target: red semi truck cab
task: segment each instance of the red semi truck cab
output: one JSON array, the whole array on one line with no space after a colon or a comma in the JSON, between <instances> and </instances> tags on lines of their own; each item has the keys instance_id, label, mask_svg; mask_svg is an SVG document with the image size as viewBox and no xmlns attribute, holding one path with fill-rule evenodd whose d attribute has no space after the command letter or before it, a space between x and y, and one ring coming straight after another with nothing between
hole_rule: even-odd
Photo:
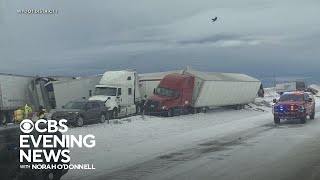
<instances>
[{"instance_id":1,"label":"red semi truck cab","mask_svg":"<svg viewBox=\"0 0 320 180\"><path fill-rule=\"evenodd\" d=\"M192 103L194 84L194 77L186 75L176 74L169 74L163 78L160 82L158 86L155 90L153 96L149 97L145 104L145 112L148 114L162 114L168 116L174 116L175 113L183 114L187 113Z\"/></svg>"}]
</instances>

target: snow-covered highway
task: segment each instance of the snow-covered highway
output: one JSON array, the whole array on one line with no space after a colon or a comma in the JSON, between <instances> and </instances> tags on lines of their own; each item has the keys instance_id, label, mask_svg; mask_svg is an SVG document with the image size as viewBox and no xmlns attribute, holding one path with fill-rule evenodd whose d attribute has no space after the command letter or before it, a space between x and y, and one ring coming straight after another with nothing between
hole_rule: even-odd
<instances>
[{"instance_id":1,"label":"snow-covered highway","mask_svg":"<svg viewBox=\"0 0 320 180\"><path fill-rule=\"evenodd\" d=\"M96 145L93 149L77 148L71 149L71 164L93 164L96 170L70 170L62 179L195 179L263 179L271 177L282 177L281 174L287 175L287 172L298 173L299 168L305 168L306 163L316 161L314 149L319 147L314 145L320 135L320 122L317 114L315 120L310 120L305 124L301 125L298 121L284 121L278 126L274 125L270 106L256 106L263 103L258 102L271 102L273 96L262 99L258 99L256 104L247 107L243 110L234 110L218 109L212 110L205 114L200 114L184 116L179 116L171 118L134 116L125 119L124 124L98 124L88 125L81 128L73 128L68 131L69 135L92 134L96 136ZM317 108L319 112L320 99L316 97ZM303 163L299 165L296 161Z\"/></svg>"}]
</instances>

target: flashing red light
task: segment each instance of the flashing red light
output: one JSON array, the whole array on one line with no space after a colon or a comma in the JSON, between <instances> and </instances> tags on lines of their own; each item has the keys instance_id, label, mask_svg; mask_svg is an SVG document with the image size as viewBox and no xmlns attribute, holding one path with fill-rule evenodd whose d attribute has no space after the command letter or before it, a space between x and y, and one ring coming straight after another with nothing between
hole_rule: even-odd
<instances>
[{"instance_id":1,"label":"flashing red light","mask_svg":"<svg viewBox=\"0 0 320 180\"><path fill-rule=\"evenodd\" d=\"M295 111L295 106L293 105L291 105L290 109L291 111Z\"/></svg>"},{"instance_id":2,"label":"flashing red light","mask_svg":"<svg viewBox=\"0 0 320 180\"><path fill-rule=\"evenodd\" d=\"M304 92L302 91L294 91L293 94L304 94Z\"/></svg>"}]
</instances>

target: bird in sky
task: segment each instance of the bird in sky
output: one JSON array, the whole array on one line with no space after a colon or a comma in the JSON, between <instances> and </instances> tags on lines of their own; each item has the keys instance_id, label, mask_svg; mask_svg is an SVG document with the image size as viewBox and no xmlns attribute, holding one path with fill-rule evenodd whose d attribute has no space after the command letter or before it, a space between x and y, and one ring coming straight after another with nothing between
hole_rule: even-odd
<instances>
[{"instance_id":1,"label":"bird in sky","mask_svg":"<svg viewBox=\"0 0 320 180\"><path fill-rule=\"evenodd\" d=\"M219 18L216 17L214 18L212 18L212 22L218 21L216 20Z\"/></svg>"}]
</instances>

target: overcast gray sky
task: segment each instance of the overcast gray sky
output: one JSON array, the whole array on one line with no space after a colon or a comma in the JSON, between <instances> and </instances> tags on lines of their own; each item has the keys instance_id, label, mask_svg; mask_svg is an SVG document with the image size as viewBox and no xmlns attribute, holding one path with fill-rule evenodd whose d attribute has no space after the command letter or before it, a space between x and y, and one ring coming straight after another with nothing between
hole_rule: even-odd
<instances>
[{"instance_id":1,"label":"overcast gray sky","mask_svg":"<svg viewBox=\"0 0 320 180\"><path fill-rule=\"evenodd\" d=\"M181 68L187 65L199 70L269 74L283 72L288 73L299 71L304 72L319 72L320 62L320 25L319 14L320 0L314 0L301 1L289 0L186 0L57 0L0 0L0 72L25 74L56 75L89 75L101 73L107 70L117 70L129 68L135 68L141 72L148 72ZM16 10L29 8L58 9L59 13L52 15L26 14L18 14ZM211 18L218 16L218 22L212 23Z\"/></svg>"}]
</instances>

